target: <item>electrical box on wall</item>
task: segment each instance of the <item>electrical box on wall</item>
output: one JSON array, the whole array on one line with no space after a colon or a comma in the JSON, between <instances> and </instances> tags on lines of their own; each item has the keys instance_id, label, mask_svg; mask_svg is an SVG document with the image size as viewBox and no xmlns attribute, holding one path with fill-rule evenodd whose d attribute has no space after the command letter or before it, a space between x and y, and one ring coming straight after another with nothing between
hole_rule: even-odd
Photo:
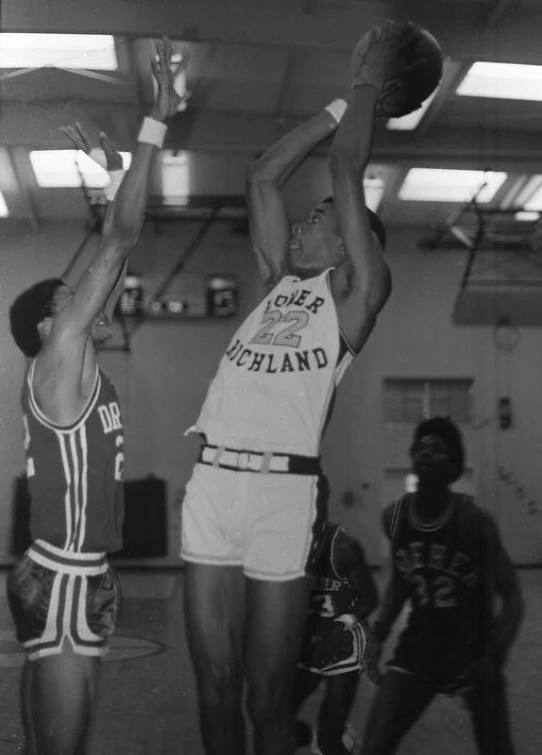
<instances>
[{"instance_id":1,"label":"electrical box on wall","mask_svg":"<svg viewBox=\"0 0 542 755\"><path fill-rule=\"evenodd\" d=\"M166 285L155 275L141 275L131 272L126 278L124 289L119 300L118 311L121 317L145 320L167 320L198 318L217 318L232 317L238 314L238 300L239 282L237 277L230 274L180 275Z\"/></svg>"},{"instance_id":2,"label":"electrical box on wall","mask_svg":"<svg viewBox=\"0 0 542 755\"><path fill-rule=\"evenodd\" d=\"M207 314L212 317L227 317L237 314L238 306L238 281L234 276L228 275L210 275L207 279Z\"/></svg>"},{"instance_id":3,"label":"electrical box on wall","mask_svg":"<svg viewBox=\"0 0 542 755\"><path fill-rule=\"evenodd\" d=\"M125 277L124 288L121 294L118 304L118 308L122 316L140 316L144 314L144 288L141 275L129 272Z\"/></svg>"}]
</instances>

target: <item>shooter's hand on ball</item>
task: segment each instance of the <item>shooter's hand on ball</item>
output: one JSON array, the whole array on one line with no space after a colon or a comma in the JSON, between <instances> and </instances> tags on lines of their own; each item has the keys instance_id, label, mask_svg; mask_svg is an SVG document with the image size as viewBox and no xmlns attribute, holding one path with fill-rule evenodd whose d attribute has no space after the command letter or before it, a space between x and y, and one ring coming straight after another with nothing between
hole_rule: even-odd
<instances>
[{"instance_id":1,"label":"shooter's hand on ball","mask_svg":"<svg viewBox=\"0 0 542 755\"><path fill-rule=\"evenodd\" d=\"M411 66L407 64L404 53L412 44L416 37L415 27L409 23L399 24L395 22L386 22L382 26L376 27L370 32L366 41L362 40L355 53L355 64L353 74L352 89L365 85L374 86L380 93L376 108L376 115L392 116L395 114L389 104L402 86L402 76L410 70Z\"/></svg>"},{"instance_id":2,"label":"shooter's hand on ball","mask_svg":"<svg viewBox=\"0 0 542 755\"><path fill-rule=\"evenodd\" d=\"M372 85L380 89L390 80L399 78L402 72L401 68L404 63L404 53L416 38L415 27L409 23L399 23L387 21L383 24L372 29L367 38L363 38L357 51L357 59L353 74L352 88L365 84Z\"/></svg>"}]
</instances>

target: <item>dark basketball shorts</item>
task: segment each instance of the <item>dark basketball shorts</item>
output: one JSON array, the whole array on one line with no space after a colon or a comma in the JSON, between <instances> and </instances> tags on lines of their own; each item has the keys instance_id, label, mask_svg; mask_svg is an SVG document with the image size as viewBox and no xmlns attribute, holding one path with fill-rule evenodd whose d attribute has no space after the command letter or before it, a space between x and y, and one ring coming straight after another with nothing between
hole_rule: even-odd
<instances>
[{"instance_id":1,"label":"dark basketball shorts","mask_svg":"<svg viewBox=\"0 0 542 755\"><path fill-rule=\"evenodd\" d=\"M75 653L87 656L102 656L108 652L110 640L115 630L120 606L120 592L118 580L106 559L106 554L92 553L74 553L61 550L42 540L36 540L15 564L8 575L7 588L9 606L16 626L17 639L24 646L29 660L33 661L44 657L61 653L65 642L69 642Z\"/></svg>"},{"instance_id":2,"label":"dark basketball shorts","mask_svg":"<svg viewBox=\"0 0 542 755\"><path fill-rule=\"evenodd\" d=\"M315 630L306 632L298 665L308 671L325 676L332 676L356 671L361 672L364 668L364 656L367 643L367 635L363 624L359 623L350 629L346 628L342 633L339 640L330 643L329 632L338 625L331 619L322 621L320 626Z\"/></svg>"},{"instance_id":3,"label":"dark basketball shorts","mask_svg":"<svg viewBox=\"0 0 542 755\"><path fill-rule=\"evenodd\" d=\"M448 694L456 694L469 685L464 674L466 669L483 655L483 650L472 645L460 646L452 635L446 638L439 635L428 636L424 633L416 632L406 628L399 639L393 656L387 664L389 669L405 673L409 673L434 683L438 690Z\"/></svg>"}]
</instances>

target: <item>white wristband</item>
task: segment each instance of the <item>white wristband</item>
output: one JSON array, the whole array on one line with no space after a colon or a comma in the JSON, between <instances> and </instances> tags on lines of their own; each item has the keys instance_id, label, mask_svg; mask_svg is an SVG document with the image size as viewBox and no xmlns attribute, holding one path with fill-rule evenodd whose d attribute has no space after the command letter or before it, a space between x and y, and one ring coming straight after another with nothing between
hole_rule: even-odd
<instances>
[{"instance_id":1,"label":"white wristband","mask_svg":"<svg viewBox=\"0 0 542 755\"><path fill-rule=\"evenodd\" d=\"M351 629L358 623L358 619L355 615L351 614L345 613L335 619L335 621L340 622L344 624L345 628Z\"/></svg>"},{"instance_id":2,"label":"white wristband","mask_svg":"<svg viewBox=\"0 0 542 755\"><path fill-rule=\"evenodd\" d=\"M166 125L149 117L145 117L138 136L138 141L155 145L159 148L162 148L164 141L167 129Z\"/></svg>"},{"instance_id":3,"label":"white wristband","mask_svg":"<svg viewBox=\"0 0 542 755\"><path fill-rule=\"evenodd\" d=\"M348 104L344 99L337 99L326 105L325 110L333 117L335 121L339 124L343 116Z\"/></svg>"},{"instance_id":4,"label":"white wristband","mask_svg":"<svg viewBox=\"0 0 542 755\"><path fill-rule=\"evenodd\" d=\"M121 169L113 171L109 171L110 182L108 186L104 188L104 193L108 201L113 201L121 184L125 174L125 171Z\"/></svg>"}]
</instances>

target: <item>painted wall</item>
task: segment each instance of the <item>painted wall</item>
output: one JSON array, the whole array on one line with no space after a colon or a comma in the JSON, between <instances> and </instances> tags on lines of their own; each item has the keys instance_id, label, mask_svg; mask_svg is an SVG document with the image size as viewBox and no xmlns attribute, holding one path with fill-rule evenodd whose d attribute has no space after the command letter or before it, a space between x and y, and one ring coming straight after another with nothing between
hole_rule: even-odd
<instances>
[{"instance_id":1,"label":"painted wall","mask_svg":"<svg viewBox=\"0 0 542 755\"><path fill-rule=\"evenodd\" d=\"M516 563L542 562L542 494L542 433L541 424L542 332L537 328L521 330L519 343L511 353L496 350L493 331L487 328L455 328L450 321L464 262L464 254L452 252L423 253L417 249L417 232L390 231L388 256L394 279L394 292L365 348L343 380L334 415L323 443L323 454L332 489L331 513L362 539L371 563L380 563L384 554L379 527L380 510L390 497L389 468L408 468L407 450L413 426L386 426L383 422L383 379L387 377L471 377L474 381L474 425L464 430L472 472L463 489L472 489L501 522L505 541ZM101 361L119 389L126 425L126 475L129 480L153 474L168 483L169 562L176 562L179 538L179 514L183 492L197 453L197 439L183 436L196 417L221 355L239 319L219 321L145 322L133 336L131 353L106 352ZM10 337L7 319L9 304L22 289L41 278L61 274L83 236L81 225L45 225L37 235L7 223L0 225L1 260L0 289L0 451L2 463L0 478L0 561L10 561L13 479L23 471L22 435L18 409L18 396L25 365ZM188 261L180 279L168 291L173 298L198 289L207 273L232 273L240 277L241 317L258 301L261 291L246 237L232 234L231 227L217 222ZM196 223L177 223L146 229L133 258L133 269L145 274L148 288L156 288L199 229ZM497 430L496 397L505 393L512 397L513 425L509 431Z\"/></svg>"}]
</instances>

